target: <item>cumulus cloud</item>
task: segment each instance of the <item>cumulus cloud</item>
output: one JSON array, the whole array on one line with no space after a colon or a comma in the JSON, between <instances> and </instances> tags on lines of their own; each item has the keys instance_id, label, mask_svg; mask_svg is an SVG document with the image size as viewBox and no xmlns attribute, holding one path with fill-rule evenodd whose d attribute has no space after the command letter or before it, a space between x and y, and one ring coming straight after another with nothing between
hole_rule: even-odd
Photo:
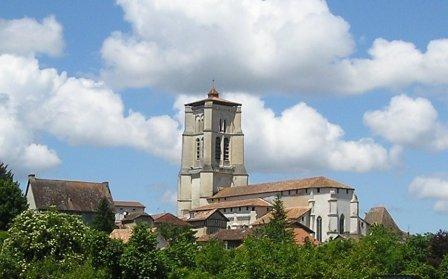
<instances>
[{"instance_id":1,"label":"cumulus cloud","mask_svg":"<svg viewBox=\"0 0 448 279\"><path fill-rule=\"evenodd\" d=\"M166 115L162 116L146 117L140 113L132 111L126 112L120 96L109 89L102 83L87 79L69 77L64 73L59 74L54 68L40 69L38 62L35 58L4 54L0 56L0 127L0 160L5 161L14 167L27 171L34 171L49 168L59 164L60 160L55 151L37 142L38 135L42 133L48 133L73 145L86 144L100 146L127 146L143 150L172 161L178 161L180 145L180 129L178 121Z\"/></svg>"},{"instance_id":2,"label":"cumulus cloud","mask_svg":"<svg viewBox=\"0 0 448 279\"><path fill-rule=\"evenodd\" d=\"M434 210L441 212L448 212L448 178L439 176L418 176L413 180L409 186L409 192L416 197L422 199L435 199Z\"/></svg>"},{"instance_id":3,"label":"cumulus cloud","mask_svg":"<svg viewBox=\"0 0 448 279\"><path fill-rule=\"evenodd\" d=\"M331 13L325 1L315 0L253 1L249 0L237 1L194 0L188 1L141 0L137 1L117 0L133 30L130 34L117 31L104 41L101 51L105 64L102 74L107 81L118 87L142 87L147 86L180 92L198 92L214 78L219 79L220 84L229 91L264 92L335 92L343 94L357 94L377 88L403 87L414 83L431 84L446 84L448 71L448 39L432 40L425 51L421 51L412 43L398 40L388 41L380 38L376 39L368 52L368 57L353 57L355 44L349 30L349 24L342 18Z\"/></svg>"},{"instance_id":4,"label":"cumulus cloud","mask_svg":"<svg viewBox=\"0 0 448 279\"><path fill-rule=\"evenodd\" d=\"M283 111L277 115L269 108L265 104L260 98L246 94L226 94L229 99L238 101L243 104L243 130L245 137L247 163L251 169L265 171L277 171L284 172L301 170L332 169L330 170L364 172L374 170L384 170L392 166L398 160L401 150L393 148L389 151L369 138L364 138L357 140L344 140L344 130L338 125L333 124L313 108L304 103L299 103Z\"/></svg>"},{"instance_id":5,"label":"cumulus cloud","mask_svg":"<svg viewBox=\"0 0 448 279\"><path fill-rule=\"evenodd\" d=\"M429 100L424 98L414 98L404 95L400 95L392 98L389 104L381 110L370 111L365 113L364 118L364 122L374 133L383 137L392 143L404 146L429 148L436 150L444 150L448 149L448 126L438 120L438 113Z\"/></svg>"},{"instance_id":6,"label":"cumulus cloud","mask_svg":"<svg viewBox=\"0 0 448 279\"><path fill-rule=\"evenodd\" d=\"M45 54L53 56L61 55L64 46L63 37L63 28L52 15L45 18L40 22L32 18L27 18L7 20L0 18L0 53L6 53L24 55Z\"/></svg>"}]
</instances>

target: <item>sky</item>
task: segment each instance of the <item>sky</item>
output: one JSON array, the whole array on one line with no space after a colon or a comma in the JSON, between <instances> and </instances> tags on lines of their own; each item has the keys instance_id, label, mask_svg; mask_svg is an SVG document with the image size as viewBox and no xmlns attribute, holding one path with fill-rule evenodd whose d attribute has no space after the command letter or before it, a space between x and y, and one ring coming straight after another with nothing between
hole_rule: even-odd
<instances>
[{"instance_id":1,"label":"sky","mask_svg":"<svg viewBox=\"0 0 448 279\"><path fill-rule=\"evenodd\" d=\"M327 176L354 187L360 200L361 216L373 206L386 206L403 230L418 233L446 229L448 218L448 16L448 4L444 1L348 1L292 0L272 1L163 0L73 1L0 1L0 160L8 163L25 189L27 174L33 173L42 178L96 181L108 181L115 200L138 200L147 206L148 213L176 211L176 193L183 124L183 103L206 96L213 78L223 97L243 104L243 130L245 134L246 165L253 183L318 176Z\"/></svg>"}]
</instances>

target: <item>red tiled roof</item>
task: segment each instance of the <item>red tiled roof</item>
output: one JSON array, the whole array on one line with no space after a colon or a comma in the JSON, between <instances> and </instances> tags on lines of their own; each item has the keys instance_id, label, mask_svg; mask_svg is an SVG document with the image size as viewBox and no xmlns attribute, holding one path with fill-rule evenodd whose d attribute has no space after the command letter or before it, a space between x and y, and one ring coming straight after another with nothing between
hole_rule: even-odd
<instances>
[{"instance_id":1,"label":"red tiled roof","mask_svg":"<svg viewBox=\"0 0 448 279\"><path fill-rule=\"evenodd\" d=\"M217 212L221 215L228 221L228 219L217 209L210 209L212 210L207 210L195 212L193 217L185 219L188 222L198 221L202 221L206 220L216 212Z\"/></svg>"},{"instance_id":2,"label":"red tiled roof","mask_svg":"<svg viewBox=\"0 0 448 279\"><path fill-rule=\"evenodd\" d=\"M295 221L309 211L310 211L310 208L306 207L290 207L292 208L287 208L285 209L288 221ZM272 212L270 212L257 219L252 225L254 226L261 225L269 223L273 216Z\"/></svg>"},{"instance_id":3,"label":"red tiled roof","mask_svg":"<svg viewBox=\"0 0 448 279\"><path fill-rule=\"evenodd\" d=\"M232 201L228 201L216 202L206 205L202 206L192 209L192 211L199 211L215 209L233 208L238 207L272 207L272 205L268 202L260 198L256 198L254 199L236 200Z\"/></svg>"},{"instance_id":4,"label":"red tiled roof","mask_svg":"<svg viewBox=\"0 0 448 279\"><path fill-rule=\"evenodd\" d=\"M277 182L273 182L258 184L244 186L226 187L221 190L211 198L219 198L230 197L266 193L273 193L281 191L296 190L300 189L313 188L331 188L354 189L348 186L331 179L324 177L313 177L304 179L283 181Z\"/></svg>"},{"instance_id":5,"label":"red tiled roof","mask_svg":"<svg viewBox=\"0 0 448 279\"><path fill-rule=\"evenodd\" d=\"M163 213L159 214L154 214L150 216L154 219L154 223L157 224L165 223L170 224L177 226L191 226L187 222L177 217L170 213Z\"/></svg>"}]
</instances>

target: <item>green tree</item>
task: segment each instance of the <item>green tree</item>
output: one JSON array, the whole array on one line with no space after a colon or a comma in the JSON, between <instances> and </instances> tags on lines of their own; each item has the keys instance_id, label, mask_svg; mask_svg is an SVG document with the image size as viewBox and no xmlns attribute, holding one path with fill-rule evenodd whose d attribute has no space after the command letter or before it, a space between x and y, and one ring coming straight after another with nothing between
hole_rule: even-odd
<instances>
[{"instance_id":1,"label":"green tree","mask_svg":"<svg viewBox=\"0 0 448 279\"><path fill-rule=\"evenodd\" d=\"M27 202L26 198L19 187L19 183L16 181L14 181L14 176L10 170L8 170L6 165L0 162L0 230L4 230L8 229L13 218L28 208Z\"/></svg>"},{"instance_id":2,"label":"green tree","mask_svg":"<svg viewBox=\"0 0 448 279\"><path fill-rule=\"evenodd\" d=\"M40 212L29 210L22 213L15 218L9 230L9 236L5 241L1 252L1 256L19 265L21 271L27 271L31 266L46 261L53 261L58 264L60 270L67 270L85 261L85 254L83 242L85 238L88 228L79 217L50 210L51 211Z\"/></svg>"},{"instance_id":3,"label":"green tree","mask_svg":"<svg viewBox=\"0 0 448 279\"><path fill-rule=\"evenodd\" d=\"M166 269L161 257L156 249L157 241L155 234L153 234L145 224L139 224L133 228L132 236L130 239L124 250L124 252L121 258L120 263L122 270L122 274L124 278L166 278Z\"/></svg>"},{"instance_id":4,"label":"green tree","mask_svg":"<svg viewBox=\"0 0 448 279\"><path fill-rule=\"evenodd\" d=\"M198 250L198 246L195 242L194 232L188 227L182 227L176 226L169 224L163 224L158 228L158 232L168 243L168 247L161 251L164 261L171 273L175 272L178 269L185 268L183 267L194 268L195 266L195 256Z\"/></svg>"},{"instance_id":5,"label":"green tree","mask_svg":"<svg viewBox=\"0 0 448 279\"><path fill-rule=\"evenodd\" d=\"M270 239L275 242L293 242L293 235L291 229L288 227L286 211L285 211L282 200L279 195L275 199L273 204L272 217L269 223L257 230L256 235L266 237Z\"/></svg>"},{"instance_id":6,"label":"green tree","mask_svg":"<svg viewBox=\"0 0 448 279\"><path fill-rule=\"evenodd\" d=\"M92 223L92 227L100 231L106 232L109 233L115 228L115 218L113 210L112 211L110 203L107 198L103 198L100 202L97 209L94 219Z\"/></svg>"},{"instance_id":7,"label":"green tree","mask_svg":"<svg viewBox=\"0 0 448 279\"><path fill-rule=\"evenodd\" d=\"M124 244L120 240L112 239L106 233L95 230L89 230L85 240L85 248L87 256L90 258L92 266L97 269L104 270L109 274L111 278L120 278L121 274L121 268L119 262L124 249Z\"/></svg>"}]
</instances>

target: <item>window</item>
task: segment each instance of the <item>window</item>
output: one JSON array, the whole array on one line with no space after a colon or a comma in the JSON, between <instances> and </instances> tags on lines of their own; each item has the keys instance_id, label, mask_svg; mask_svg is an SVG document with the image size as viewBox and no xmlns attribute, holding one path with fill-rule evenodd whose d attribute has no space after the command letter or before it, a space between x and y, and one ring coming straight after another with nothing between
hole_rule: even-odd
<instances>
[{"instance_id":1,"label":"window","mask_svg":"<svg viewBox=\"0 0 448 279\"><path fill-rule=\"evenodd\" d=\"M308 192L308 188L305 189L306 195Z\"/></svg>"},{"instance_id":2,"label":"window","mask_svg":"<svg viewBox=\"0 0 448 279\"><path fill-rule=\"evenodd\" d=\"M320 188L317 188L317 193L320 193Z\"/></svg>"},{"instance_id":3,"label":"window","mask_svg":"<svg viewBox=\"0 0 448 279\"><path fill-rule=\"evenodd\" d=\"M199 160L200 158L200 139L198 138L196 138L196 160Z\"/></svg>"},{"instance_id":4,"label":"window","mask_svg":"<svg viewBox=\"0 0 448 279\"><path fill-rule=\"evenodd\" d=\"M339 189L336 190L337 194L339 194Z\"/></svg>"},{"instance_id":5,"label":"window","mask_svg":"<svg viewBox=\"0 0 448 279\"><path fill-rule=\"evenodd\" d=\"M238 211L241 211L241 207L240 208L239 206Z\"/></svg>"},{"instance_id":6,"label":"window","mask_svg":"<svg viewBox=\"0 0 448 279\"><path fill-rule=\"evenodd\" d=\"M348 188L346 191L346 194L350 193L349 192Z\"/></svg>"},{"instance_id":7,"label":"window","mask_svg":"<svg viewBox=\"0 0 448 279\"><path fill-rule=\"evenodd\" d=\"M224 213L225 212L228 210L224 209Z\"/></svg>"},{"instance_id":8,"label":"window","mask_svg":"<svg viewBox=\"0 0 448 279\"><path fill-rule=\"evenodd\" d=\"M224 138L224 161L227 162L229 161L229 140L228 138Z\"/></svg>"},{"instance_id":9,"label":"window","mask_svg":"<svg viewBox=\"0 0 448 279\"><path fill-rule=\"evenodd\" d=\"M246 207L246 210L249 210L249 207Z\"/></svg>"},{"instance_id":10,"label":"window","mask_svg":"<svg viewBox=\"0 0 448 279\"><path fill-rule=\"evenodd\" d=\"M220 137L216 137L215 144L215 159L218 163L220 161L221 157L221 139Z\"/></svg>"},{"instance_id":11,"label":"window","mask_svg":"<svg viewBox=\"0 0 448 279\"><path fill-rule=\"evenodd\" d=\"M222 132L224 132L225 134L227 127L226 120L223 120L223 127Z\"/></svg>"},{"instance_id":12,"label":"window","mask_svg":"<svg viewBox=\"0 0 448 279\"><path fill-rule=\"evenodd\" d=\"M201 150L200 157L203 158L204 156L204 139L202 136L200 144Z\"/></svg>"},{"instance_id":13,"label":"window","mask_svg":"<svg viewBox=\"0 0 448 279\"><path fill-rule=\"evenodd\" d=\"M339 225L339 233L342 234L345 232L345 218L343 214L340 216Z\"/></svg>"},{"instance_id":14,"label":"window","mask_svg":"<svg viewBox=\"0 0 448 279\"><path fill-rule=\"evenodd\" d=\"M319 217L317 217L316 226L316 237L319 242L322 242L322 219L319 215Z\"/></svg>"},{"instance_id":15,"label":"window","mask_svg":"<svg viewBox=\"0 0 448 279\"><path fill-rule=\"evenodd\" d=\"M252 207L252 211L255 211L255 207Z\"/></svg>"}]
</instances>

